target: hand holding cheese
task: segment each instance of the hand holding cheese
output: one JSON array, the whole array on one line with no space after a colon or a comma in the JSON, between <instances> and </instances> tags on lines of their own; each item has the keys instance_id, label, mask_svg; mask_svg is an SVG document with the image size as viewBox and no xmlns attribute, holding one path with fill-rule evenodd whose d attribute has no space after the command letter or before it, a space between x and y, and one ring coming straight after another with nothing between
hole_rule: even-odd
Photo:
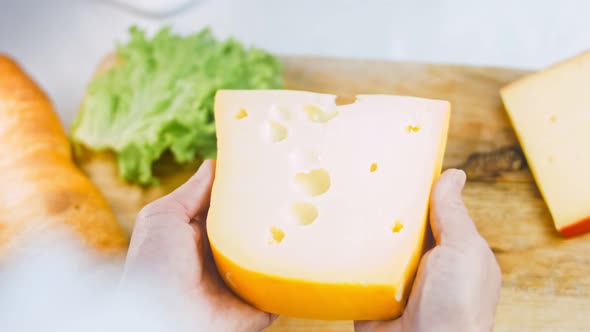
<instances>
[{"instance_id":1,"label":"hand holding cheese","mask_svg":"<svg viewBox=\"0 0 590 332\"><path fill-rule=\"evenodd\" d=\"M465 182L465 175L462 171L449 170L442 175L436 184L431 202L431 223L437 246L423 257L408 305L400 319L389 322L356 322L356 332L381 331L385 332L460 331L486 332L492 330L496 308L499 298L501 282L501 272L492 252L486 242L478 233L466 210L461 198L461 190Z\"/></svg>"},{"instance_id":2,"label":"hand holding cheese","mask_svg":"<svg viewBox=\"0 0 590 332\"><path fill-rule=\"evenodd\" d=\"M211 255L204 224L209 202L210 189L214 174L214 164L207 160L189 181L170 194L146 206L140 213L133 232L125 268L125 274L121 284L121 290L139 289L132 292L134 305L140 311L146 306L151 307L150 314L140 312L136 318L142 322L140 326L147 326L146 320L150 320L152 331L221 331L260 331L271 323L272 315L260 311L240 301L225 287L216 270ZM136 315L126 313L125 322L132 322Z\"/></svg>"},{"instance_id":3,"label":"hand holding cheese","mask_svg":"<svg viewBox=\"0 0 590 332\"><path fill-rule=\"evenodd\" d=\"M149 316L141 313L136 317L144 324L149 318L163 327L159 330L155 323L154 331L259 331L271 323L272 317L240 301L225 287L213 264L204 224L214 172L212 163L206 162L192 179L171 194L145 207L140 214L133 234L126 266L126 273L121 285L123 289L136 286L136 282L151 277L155 284L147 283L151 290L159 290L159 294L148 299L142 298L140 307L149 302L157 306ZM447 171L440 178L435 187L431 204L431 221L438 245L423 258L408 305L401 319L394 321L368 321L355 323L357 332L381 331L388 332L413 331L490 331L499 295L500 273L498 266L488 246L478 233L469 217L461 199L461 189L465 180L464 174L457 171ZM166 316L166 312L178 315L173 317L157 317L157 313ZM132 319L127 311L124 318L127 322ZM153 293L147 293L142 290L138 293L150 297ZM269 285L260 285L261 290ZM173 288L165 288L161 285L167 285Z\"/></svg>"}]
</instances>

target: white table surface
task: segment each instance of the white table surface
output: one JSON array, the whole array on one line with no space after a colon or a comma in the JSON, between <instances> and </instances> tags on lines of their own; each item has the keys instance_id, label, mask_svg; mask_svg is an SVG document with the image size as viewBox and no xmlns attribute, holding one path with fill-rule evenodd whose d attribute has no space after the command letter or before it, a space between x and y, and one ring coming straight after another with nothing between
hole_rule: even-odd
<instances>
[{"instance_id":1,"label":"white table surface","mask_svg":"<svg viewBox=\"0 0 590 332\"><path fill-rule=\"evenodd\" d=\"M87 82L100 58L112 49L115 40L125 41L128 26L135 23L151 32L164 24L172 25L179 32L195 31L207 25L220 37L233 36L245 42L281 54L299 54L486 65L538 69L590 48L590 0L528 0L524 1L498 0L412 0L192 0L193 4L176 14L162 17L150 17L122 8L104 0L0 0L0 52L13 56L25 67L50 95L64 123L68 125L77 110Z\"/></svg>"}]
</instances>

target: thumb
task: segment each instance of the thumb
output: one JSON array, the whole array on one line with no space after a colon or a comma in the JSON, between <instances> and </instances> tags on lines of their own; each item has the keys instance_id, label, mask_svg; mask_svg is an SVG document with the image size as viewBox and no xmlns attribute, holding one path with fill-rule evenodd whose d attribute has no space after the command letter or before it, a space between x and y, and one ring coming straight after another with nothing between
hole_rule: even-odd
<instances>
[{"instance_id":1,"label":"thumb","mask_svg":"<svg viewBox=\"0 0 590 332\"><path fill-rule=\"evenodd\" d=\"M438 245L456 246L479 236L476 228L470 217L461 197L462 190L466 181L466 176L463 171L455 169L451 169L444 172L439 178L434 187L431 200L431 212L430 216L432 231L435 239Z\"/></svg>"},{"instance_id":2,"label":"thumb","mask_svg":"<svg viewBox=\"0 0 590 332\"><path fill-rule=\"evenodd\" d=\"M202 232L197 232L190 222L194 216L208 208L210 191L214 175L214 162L206 161L201 166L196 174L184 184L169 194L145 206L138 215L131 238L125 266L125 277L129 278L147 274L156 277L184 277L187 284L194 278L192 268L197 260L196 255L198 243L202 240Z\"/></svg>"}]
</instances>

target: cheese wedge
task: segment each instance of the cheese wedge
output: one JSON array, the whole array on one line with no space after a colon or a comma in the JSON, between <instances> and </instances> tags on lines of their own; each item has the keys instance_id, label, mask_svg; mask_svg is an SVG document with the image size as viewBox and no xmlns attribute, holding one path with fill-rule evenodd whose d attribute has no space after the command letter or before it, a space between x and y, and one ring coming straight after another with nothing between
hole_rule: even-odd
<instances>
[{"instance_id":1,"label":"cheese wedge","mask_svg":"<svg viewBox=\"0 0 590 332\"><path fill-rule=\"evenodd\" d=\"M293 317L330 320L392 319L401 315L422 253L427 221L429 196L433 182L441 170L451 106L445 101L386 95L358 95L355 102L345 105L336 105L336 96L299 91L259 90L255 91L219 91L214 102L218 141L218 156L207 226L213 253L220 274L230 288L247 302L265 311Z\"/></svg>"},{"instance_id":2,"label":"cheese wedge","mask_svg":"<svg viewBox=\"0 0 590 332\"><path fill-rule=\"evenodd\" d=\"M501 94L504 103L539 189L547 204L557 229L563 236L570 237L590 231L590 56L589 52L526 77L503 88Z\"/></svg>"}]
</instances>

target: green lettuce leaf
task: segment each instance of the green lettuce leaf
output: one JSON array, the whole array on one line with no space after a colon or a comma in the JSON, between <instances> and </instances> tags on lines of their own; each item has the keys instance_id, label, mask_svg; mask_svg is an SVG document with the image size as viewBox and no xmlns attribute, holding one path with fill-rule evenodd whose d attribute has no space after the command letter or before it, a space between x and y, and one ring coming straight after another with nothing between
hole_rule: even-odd
<instances>
[{"instance_id":1,"label":"green lettuce leaf","mask_svg":"<svg viewBox=\"0 0 590 332\"><path fill-rule=\"evenodd\" d=\"M277 57L256 48L246 48L239 42L233 39L217 41L208 28L188 36L174 35L169 28L162 29L150 39L142 30L132 26L128 43L117 46L117 56L121 63L94 78L90 83L81 110L73 122L70 135L74 145L81 145L95 151L112 150L117 155L119 174L125 181L142 185L149 185L158 183L152 172L153 165L166 151L170 151L176 161L181 163L204 158L216 158L216 135L213 110L215 93L219 89L274 89L282 87L282 69Z\"/></svg>"}]
</instances>

